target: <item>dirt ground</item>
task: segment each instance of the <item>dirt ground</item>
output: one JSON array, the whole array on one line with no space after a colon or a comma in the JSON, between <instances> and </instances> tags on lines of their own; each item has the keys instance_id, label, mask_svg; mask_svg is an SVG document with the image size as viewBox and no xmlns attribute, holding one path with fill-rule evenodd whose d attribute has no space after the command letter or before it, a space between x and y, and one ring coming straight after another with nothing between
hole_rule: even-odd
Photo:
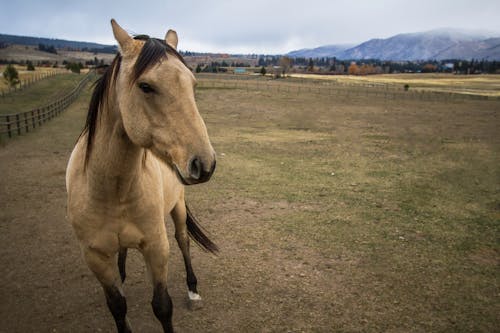
<instances>
[{"instance_id":1,"label":"dirt ground","mask_svg":"<svg viewBox=\"0 0 500 333\"><path fill-rule=\"evenodd\" d=\"M172 224L168 221L171 256L169 289L174 305L174 326L178 332L361 332L493 331L498 329L498 244L494 235L498 233L499 199L498 182L498 104L453 105L453 124L443 123L451 113L422 115L418 106L410 109L383 101L333 101L311 95L302 102L300 96L275 96L270 92L246 92L234 90L200 90L198 99L219 157L218 169L213 182L189 190L191 207L222 250L217 258L192 248L193 264L198 279L204 307L194 310L188 309L182 259L172 235ZM89 96L87 92L63 114L35 132L9 141L0 148L0 332L113 332L115 327L100 287L83 262L73 231L65 218L65 167L74 142L82 125ZM463 251L448 259L456 250L452 232L441 237L423 226L411 227L404 223L385 224L385 220L417 219L430 212L404 211L411 205L394 188L401 190L405 180L425 176L424 166L407 178L396 170L397 166L429 154L424 147L458 142L463 145L466 137L472 142L487 142L483 157L490 155L484 175L473 178L481 188L467 192L474 205L474 193L480 193L475 213L488 207L487 217L477 229L462 230L475 238L475 232L487 234L474 239L483 245L462 250L477 257L461 259ZM142 259L137 251L129 251L125 288L129 318L134 332L160 332L161 328L153 315L150 304L152 292ZM356 171L379 158L394 162L394 177L376 169L368 169L370 178L356 178ZM409 152L396 158L391 151L408 132L402 149ZM456 130L456 122L467 128L459 138L446 135ZM440 132L438 142L423 139ZM307 106L316 101L312 108L327 111L314 113ZM368 179L380 179L377 189ZM384 217L375 216L375 211L383 211ZM447 294L461 285L464 289ZM464 278L462 268L470 272ZM311 187L299 185L309 181ZM428 165L432 169L442 165Z\"/></svg>"}]
</instances>

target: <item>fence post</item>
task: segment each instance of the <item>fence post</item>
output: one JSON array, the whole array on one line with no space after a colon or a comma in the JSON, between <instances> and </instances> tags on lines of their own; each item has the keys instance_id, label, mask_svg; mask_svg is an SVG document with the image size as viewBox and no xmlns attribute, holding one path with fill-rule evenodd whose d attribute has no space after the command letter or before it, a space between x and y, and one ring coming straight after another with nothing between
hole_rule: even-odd
<instances>
[{"instance_id":1,"label":"fence post","mask_svg":"<svg viewBox=\"0 0 500 333\"><path fill-rule=\"evenodd\" d=\"M33 128L35 128L35 123L34 110L31 110L31 114L32 124Z\"/></svg>"},{"instance_id":2,"label":"fence post","mask_svg":"<svg viewBox=\"0 0 500 333\"><path fill-rule=\"evenodd\" d=\"M24 119L26 131L26 133L29 132L29 128L27 116L27 112L22 113L24 114Z\"/></svg>"},{"instance_id":3,"label":"fence post","mask_svg":"<svg viewBox=\"0 0 500 333\"><path fill-rule=\"evenodd\" d=\"M21 131L20 120L19 114L16 114L16 123L17 127L18 135L21 135Z\"/></svg>"},{"instance_id":4,"label":"fence post","mask_svg":"<svg viewBox=\"0 0 500 333\"><path fill-rule=\"evenodd\" d=\"M10 138L12 137L11 128L10 117L8 114L6 117L7 123L8 137Z\"/></svg>"}]
</instances>

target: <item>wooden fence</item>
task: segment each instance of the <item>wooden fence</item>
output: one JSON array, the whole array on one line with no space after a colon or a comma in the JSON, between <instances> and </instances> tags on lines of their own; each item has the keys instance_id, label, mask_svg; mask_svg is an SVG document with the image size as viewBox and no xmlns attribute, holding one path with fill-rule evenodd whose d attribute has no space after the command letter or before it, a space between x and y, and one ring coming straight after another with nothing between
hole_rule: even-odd
<instances>
[{"instance_id":1,"label":"wooden fence","mask_svg":"<svg viewBox=\"0 0 500 333\"><path fill-rule=\"evenodd\" d=\"M437 101L490 100L500 100L498 97L454 92L437 91L412 88L405 90L403 86L381 83L350 83L333 80L312 80L296 78L272 80L246 75L197 74L198 86L208 88L234 88L250 90L265 90L279 92L308 93L315 93L336 96L359 97L364 96L381 97L387 99L407 99Z\"/></svg>"},{"instance_id":2,"label":"wooden fence","mask_svg":"<svg viewBox=\"0 0 500 333\"><path fill-rule=\"evenodd\" d=\"M78 97L80 93L87 83L94 75L90 73L85 76L71 92L47 105L29 111L13 114L0 115L0 137L6 135L10 138L17 134L27 133L31 131L60 114L63 111Z\"/></svg>"},{"instance_id":3,"label":"wooden fence","mask_svg":"<svg viewBox=\"0 0 500 333\"><path fill-rule=\"evenodd\" d=\"M29 77L25 79L20 81L16 86L10 87L10 86L5 89L0 89L0 97L4 97L10 93L13 92L22 90L41 80L52 77L59 74L67 73L67 71L59 70L53 70L51 71L43 72L39 73L35 73Z\"/></svg>"}]
</instances>

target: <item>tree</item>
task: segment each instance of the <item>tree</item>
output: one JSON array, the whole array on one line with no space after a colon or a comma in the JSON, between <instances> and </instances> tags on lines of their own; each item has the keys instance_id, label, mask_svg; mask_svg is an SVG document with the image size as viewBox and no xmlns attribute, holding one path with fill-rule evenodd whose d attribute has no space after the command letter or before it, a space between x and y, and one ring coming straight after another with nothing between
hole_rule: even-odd
<instances>
[{"instance_id":1,"label":"tree","mask_svg":"<svg viewBox=\"0 0 500 333\"><path fill-rule=\"evenodd\" d=\"M260 72L261 75L265 76L267 72L264 66L262 66Z\"/></svg>"},{"instance_id":2,"label":"tree","mask_svg":"<svg viewBox=\"0 0 500 333\"><path fill-rule=\"evenodd\" d=\"M15 85L19 83L19 76L18 72L15 67L11 64L9 64L4 71L3 74L4 79L5 79L10 87L14 87Z\"/></svg>"},{"instance_id":3,"label":"tree","mask_svg":"<svg viewBox=\"0 0 500 333\"><path fill-rule=\"evenodd\" d=\"M202 70L201 66L199 65L201 64L198 64L195 70L197 72L195 73L200 73Z\"/></svg>"},{"instance_id":4,"label":"tree","mask_svg":"<svg viewBox=\"0 0 500 333\"><path fill-rule=\"evenodd\" d=\"M66 65L66 69L68 69L72 71L74 73L80 73L80 71L83 67L83 64L81 63L69 63Z\"/></svg>"},{"instance_id":5,"label":"tree","mask_svg":"<svg viewBox=\"0 0 500 333\"><path fill-rule=\"evenodd\" d=\"M358 75L359 73L359 68L355 62L352 62L348 68L348 74L351 75Z\"/></svg>"},{"instance_id":6,"label":"tree","mask_svg":"<svg viewBox=\"0 0 500 333\"><path fill-rule=\"evenodd\" d=\"M27 71L35 71L35 68L32 62L31 61L27 61Z\"/></svg>"},{"instance_id":7,"label":"tree","mask_svg":"<svg viewBox=\"0 0 500 333\"><path fill-rule=\"evenodd\" d=\"M288 71L291 66L292 62L291 58L287 57L288 56L284 56L280 58L279 63L280 66L282 70L282 74L285 75Z\"/></svg>"},{"instance_id":8,"label":"tree","mask_svg":"<svg viewBox=\"0 0 500 333\"><path fill-rule=\"evenodd\" d=\"M309 58L308 66L306 67L308 67L307 70L311 72L315 71L314 70L314 63L312 58Z\"/></svg>"},{"instance_id":9,"label":"tree","mask_svg":"<svg viewBox=\"0 0 500 333\"><path fill-rule=\"evenodd\" d=\"M422 71L423 73L427 73L436 72L437 70L437 66L433 64L429 63L427 64L426 64L422 67Z\"/></svg>"}]
</instances>

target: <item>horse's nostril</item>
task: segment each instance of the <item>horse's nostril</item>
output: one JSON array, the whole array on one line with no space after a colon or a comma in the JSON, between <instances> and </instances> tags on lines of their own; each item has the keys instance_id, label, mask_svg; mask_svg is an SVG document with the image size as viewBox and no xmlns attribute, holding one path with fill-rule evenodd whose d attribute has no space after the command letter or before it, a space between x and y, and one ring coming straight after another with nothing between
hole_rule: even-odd
<instances>
[{"instance_id":1,"label":"horse's nostril","mask_svg":"<svg viewBox=\"0 0 500 333\"><path fill-rule=\"evenodd\" d=\"M203 165L199 158L198 157L194 157L191 161L189 165L189 171L190 177L196 180L199 180L201 176L203 169Z\"/></svg>"}]
</instances>

